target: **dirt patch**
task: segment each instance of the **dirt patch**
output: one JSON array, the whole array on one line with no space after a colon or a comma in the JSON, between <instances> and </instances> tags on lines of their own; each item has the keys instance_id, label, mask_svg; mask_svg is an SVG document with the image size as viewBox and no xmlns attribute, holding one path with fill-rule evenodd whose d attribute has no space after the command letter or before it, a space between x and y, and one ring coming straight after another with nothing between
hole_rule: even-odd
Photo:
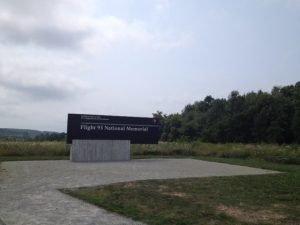
<instances>
[{"instance_id":1,"label":"dirt patch","mask_svg":"<svg viewBox=\"0 0 300 225\"><path fill-rule=\"evenodd\" d=\"M169 188L165 185L159 185L158 187L158 191L161 192L163 192L167 190Z\"/></svg>"},{"instance_id":2,"label":"dirt patch","mask_svg":"<svg viewBox=\"0 0 300 225\"><path fill-rule=\"evenodd\" d=\"M173 196L180 197L184 198L189 196L189 195L183 192L170 192L166 194Z\"/></svg>"},{"instance_id":3,"label":"dirt patch","mask_svg":"<svg viewBox=\"0 0 300 225\"><path fill-rule=\"evenodd\" d=\"M136 183L134 182L128 182L123 186L126 188L132 188L136 186Z\"/></svg>"},{"instance_id":4,"label":"dirt patch","mask_svg":"<svg viewBox=\"0 0 300 225\"><path fill-rule=\"evenodd\" d=\"M165 195L178 197L182 198L186 198L190 196L186 193L182 192L161 192L161 194Z\"/></svg>"},{"instance_id":5,"label":"dirt patch","mask_svg":"<svg viewBox=\"0 0 300 225\"><path fill-rule=\"evenodd\" d=\"M160 185L158 186L158 190L161 194L165 195L178 197L182 198L186 198L190 196L188 194L184 192L180 192L168 191L168 187L164 185Z\"/></svg>"},{"instance_id":6,"label":"dirt patch","mask_svg":"<svg viewBox=\"0 0 300 225\"><path fill-rule=\"evenodd\" d=\"M276 203L278 204L273 204L272 206L277 209L284 209L286 206L284 204L280 204Z\"/></svg>"},{"instance_id":7,"label":"dirt patch","mask_svg":"<svg viewBox=\"0 0 300 225\"><path fill-rule=\"evenodd\" d=\"M217 208L218 211L226 214L235 218L240 221L252 223L265 222L272 223L273 225L276 221L287 218L285 217L287 216L278 213L271 210L266 210L250 211L246 211L246 210L231 206L219 205Z\"/></svg>"}]
</instances>

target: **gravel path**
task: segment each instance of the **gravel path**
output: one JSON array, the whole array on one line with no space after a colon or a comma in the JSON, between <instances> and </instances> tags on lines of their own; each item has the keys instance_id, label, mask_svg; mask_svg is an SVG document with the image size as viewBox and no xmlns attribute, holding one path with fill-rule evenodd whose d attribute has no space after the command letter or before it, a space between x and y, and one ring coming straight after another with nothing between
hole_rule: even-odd
<instances>
[{"instance_id":1,"label":"gravel path","mask_svg":"<svg viewBox=\"0 0 300 225\"><path fill-rule=\"evenodd\" d=\"M107 184L124 181L128 181L150 179L159 179L193 177L222 176L242 175L275 173L271 171L246 167L188 159L148 159L146 160L135 160L124 162L84 163L73 163L69 161L45 161L3 162L1 165L5 172L0 175L0 217L6 225L117 225L127 225L142 224L104 210L61 193L57 189L62 188L66 188Z\"/></svg>"}]
</instances>

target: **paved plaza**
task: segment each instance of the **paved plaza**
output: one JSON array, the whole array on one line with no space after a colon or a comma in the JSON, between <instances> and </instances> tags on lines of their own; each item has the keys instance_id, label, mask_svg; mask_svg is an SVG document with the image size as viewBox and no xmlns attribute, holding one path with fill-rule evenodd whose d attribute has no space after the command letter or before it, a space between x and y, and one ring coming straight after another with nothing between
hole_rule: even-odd
<instances>
[{"instance_id":1,"label":"paved plaza","mask_svg":"<svg viewBox=\"0 0 300 225\"><path fill-rule=\"evenodd\" d=\"M119 162L83 163L76 163L62 160L54 161L34 161L2 162L0 176L0 225L2 220L6 225L119 225L126 225L143 224L123 217L99 208L64 194L57 190L61 188L72 188L76 187L109 184L118 182L151 179L161 179L195 177L221 176L250 175L274 173L273 171L240 166L189 159L144 159Z\"/></svg>"}]
</instances>

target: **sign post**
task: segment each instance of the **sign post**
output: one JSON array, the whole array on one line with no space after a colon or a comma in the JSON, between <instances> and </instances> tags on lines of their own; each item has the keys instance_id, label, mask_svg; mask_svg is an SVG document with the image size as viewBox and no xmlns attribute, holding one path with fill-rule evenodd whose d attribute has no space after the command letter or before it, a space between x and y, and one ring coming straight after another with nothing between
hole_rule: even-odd
<instances>
[{"instance_id":1,"label":"sign post","mask_svg":"<svg viewBox=\"0 0 300 225\"><path fill-rule=\"evenodd\" d=\"M67 143L71 144L70 161L77 161L85 162L96 161L105 161L128 160L130 159L130 144L157 144L159 136L159 124L156 118L134 117L111 116L103 115L71 114L68 114L67 137Z\"/></svg>"}]
</instances>

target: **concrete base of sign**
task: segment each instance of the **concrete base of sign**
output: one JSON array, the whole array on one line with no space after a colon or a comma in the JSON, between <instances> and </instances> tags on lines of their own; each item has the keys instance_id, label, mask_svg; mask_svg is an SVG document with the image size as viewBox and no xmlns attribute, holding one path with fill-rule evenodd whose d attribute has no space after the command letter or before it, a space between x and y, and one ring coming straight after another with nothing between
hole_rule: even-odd
<instances>
[{"instance_id":1,"label":"concrete base of sign","mask_svg":"<svg viewBox=\"0 0 300 225\"><path fill-rule=\"evenodd\" d=\"M124 161L130 159L130 140L73 140L72 145L70 151L70 160L74 162L91 162L112 161Z\"/></svg>"}]
</instances>

